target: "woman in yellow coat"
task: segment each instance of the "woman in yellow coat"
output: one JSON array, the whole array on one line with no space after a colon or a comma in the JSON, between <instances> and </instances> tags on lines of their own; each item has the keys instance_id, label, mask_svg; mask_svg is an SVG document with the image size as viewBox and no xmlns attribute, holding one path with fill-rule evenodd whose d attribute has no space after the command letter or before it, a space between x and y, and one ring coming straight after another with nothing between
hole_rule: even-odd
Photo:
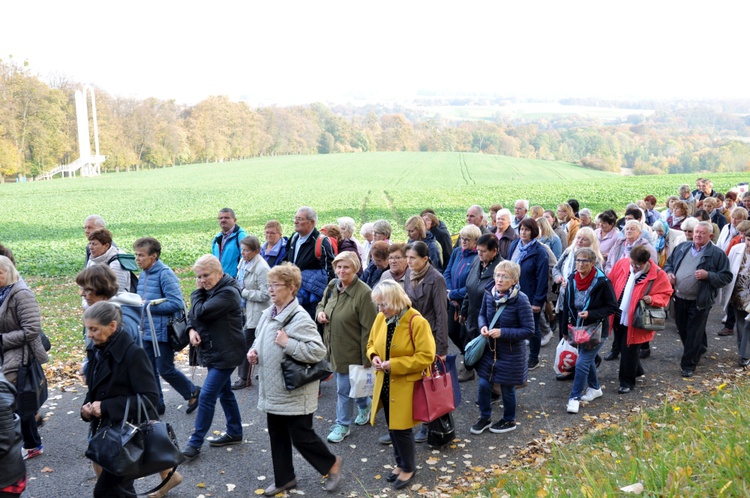
<instances>
[{"instance_id":1,"label":"woman in yellow coat","mask_svg":"<svg viewBox=\"0 0 750 498\"><path fill-rule=\"evenodd\" d=\"M388 280L380 283L372 292L372 297L379 311L372 328L367 346L367 355L376 371L373 405L378 407L371 411L371 422L374 426L377 411L383 407L388 425L397 466L385 480L393 483L395 489L402 489L411 484L416 470L414 437L412 428L422 422L413 419L412 401L415 382L421 379L423 370L429 368L435 358L436 349L435 342L429 323L411 305L411 301L398 283Z\"/></svg>"}]
</instances>

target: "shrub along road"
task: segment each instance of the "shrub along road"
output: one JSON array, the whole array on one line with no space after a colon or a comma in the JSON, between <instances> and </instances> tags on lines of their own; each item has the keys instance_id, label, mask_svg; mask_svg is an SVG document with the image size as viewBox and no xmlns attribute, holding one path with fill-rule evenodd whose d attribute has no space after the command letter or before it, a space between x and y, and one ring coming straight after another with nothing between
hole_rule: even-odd
<instances>
[{"instance_id":1,"label":"shrub along road","mask_svg":"<svg viewBox=\"0 0 750 498\"><path fill-rule=\"evenodd\" d=\"M468 428L477 420L476 381L461 383L463 402L454 413L457 429L457 439L449 446L434 451L425 444L417 445L418 473L413 487L406 494L420 495L435 490L446 492L464 490L483 481L500 467L528 465L543 461L548 447L589 429L623 422L625 418L644 409L729 382L738 371L735 337L719 337L721 313L715 308L709 320L709 350L692 379L681 379L679 364L682 348L673 321L653 340L651 357L643 361L645 380L629 395L617 395L617 362L603 362L599 372L605 395L589 404L582 403L580 413L572 416L565 411L571 382L556 382L553 367L555 342L542 349L542 367L530 373L528 386L518 390L518 429L511 433L471 435ZM225 448L212 448L205 444L198 460L179 467L185 481L168 495L178 497L219 496L251 496L273 483L273 473L265 416L257 410L257 386L236 392L243 416L244 444ZM45 454L27 462L30 480L26 496L37 497L66 496L91 496L95 479L90 463L84 456L87 443L87 424L80 419L79 412L85 392L83 385L50 390L50 399L44 409L47 421L40 430ZM378 437L386 432L383 416L379 413L376 426L353 427L350 435L340 444L330 444L332 451L344 458L344 472L338 496L396 495L384 478L393 464L392 449L377 442ZM185 402L166 384L167 410L164 419L173 424L182 448L189 438L195 414L185 415ZM334 382L324 382L315 421L316 432L324 439L334 421L336 395ZM295 466L300 490L307 496L324 496L321 477L295 452ZM153 476L135 483L138 489L145 490L159 482ZM218 406L212 430L224 430L223 413ZM501 417L502 408L498 406L493 408L493 422ZM203 369L196 369L196 384L203 381ZM610 349L608 341L602 350L603 355Z\"/></svg>"}]
</instances>

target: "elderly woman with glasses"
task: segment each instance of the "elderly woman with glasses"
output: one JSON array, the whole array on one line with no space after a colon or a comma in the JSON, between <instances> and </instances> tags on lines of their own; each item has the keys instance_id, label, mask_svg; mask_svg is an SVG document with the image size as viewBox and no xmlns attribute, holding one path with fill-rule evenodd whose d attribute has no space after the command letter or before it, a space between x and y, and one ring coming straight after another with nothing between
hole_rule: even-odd
<instances>
[{"instance_id":1,"label":"elderly woman with glasses","mask_svg":"<svg viewBox=\"0 0 750 498\"><path fill-rule=\"evenodd\" d=\"M595 358L609 334L609 316L617 311L617 302L611 282L602 271L596 268L597 254L591 248L580 248L575 253L575 272L568 281L562 313L565 325L564 334L570 335L567 325L571 327L597 325L601 326L601 341L579 346L578 356L573 384L567 405L567 413L578 413L581 400L589 402L603 395L598 378Z\"/></svg>"},{"instance_id":2,"label":"elderly woman with glasses","mask_svg":"<svg viewBox=\"0 0 750 498\"><path fill-rule=\"evenodd\" d=\"M494 433L505 433L516 429L516 386L526 384L528 376L527 354L525 341L533 337L534 333L532 308L529 299L521 289L519 282L521 267L516 263L509 261L500 261L494 269L494 281L487 282L478 319L481 334L487 341L483 354L477 366L479 374L478 399L480 414L478 421L469 429L472 434L480 434L487 429ZM503 417L493 425L491 420L492 408L492 395L494 385L499 385L502 394L503 410Z\"/></svg>"},{"instance_id":3,"label":"elderly woman with glasses","mask_svg":"<svg viewBox=\"0 0 750 498\"><path fill-rule=\"evenodd\" d=\"M388 259L389 269L382 274L380 281L389 280L394 280L400 284L403 288L408 266L406 260L406 253L405 244L396 243L390 246L388 252L389 252Z\"/></svg>"}]
</instances>

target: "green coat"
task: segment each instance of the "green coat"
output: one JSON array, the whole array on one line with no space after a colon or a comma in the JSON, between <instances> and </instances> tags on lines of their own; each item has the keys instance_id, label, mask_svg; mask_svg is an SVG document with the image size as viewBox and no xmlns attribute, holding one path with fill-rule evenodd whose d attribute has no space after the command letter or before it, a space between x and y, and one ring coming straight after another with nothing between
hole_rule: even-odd
<instances>
[{"instance_id":1,"label":"green coat","mask_svg":"<svg viewBox=\"0 0 750 498\"><path fill-rule=\"evenodd\" d=\"M372 300L370 287L355 276L353 282L340 293L337 288L338 279L332 280L327 286L322 300L317 307L316 316L323 310L326 314L330 323L325 324L323 338L328 350L330 362L334 371L343 374L348 374L350 365L371 366L366 354L366 349L371 327L377 314L377 310Z\"/></svg>"}]
</instances>

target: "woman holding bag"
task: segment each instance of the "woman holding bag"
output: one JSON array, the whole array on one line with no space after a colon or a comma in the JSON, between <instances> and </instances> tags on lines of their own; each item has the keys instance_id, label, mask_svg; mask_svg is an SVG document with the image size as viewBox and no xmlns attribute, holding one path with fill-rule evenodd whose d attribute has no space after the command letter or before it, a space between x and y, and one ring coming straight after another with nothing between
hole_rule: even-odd
<instances>
[{"instance_id":1,"label":"woman holding bag","mask_svg":"<svg viewBox=\"0 0 750 498\"><path fill-rule=\"evenodd\" d=\"M520 290L519 279L522 270L518 264L510 261L500 261L494 269L494 281L487 284L478 319L481 335L487 341L482 355L476 368L479 374L478 399L480 418L470 429L471 434L481 434L487 429L494 433L503 433L515 430L516 406L515 386L527 383L528 371L526 340L534 336L534 318L529 298ZM494 384L500 384L503 404L503 418L492 425L491 418L492 409L491 398Z\"/></svg>"},{"instance_id":2,"label":"woman holding bag","mask_svg":"<svg viewBox=\"0 0 750 498\"><path fill-rule=\"evenodd\" d=\"M591 401L603 395L600 386L594 361L609 333L609 316L617 311L617 303L611 283L604 273L595 267L597 255L593 249L582 248L575 251L575 272L572 278L568 281L565 296L565 304L562 310L564 323L573 327L601 327L601 340L597 343L579 344L579 354L576 364L574 381L567 406L568 413L578 413L581 401ZM574 341L567 326L564 331L570 341Z\"/></svg>"},{"instance_id":3,"label":"woman holding bag","mask_svg":"<svg viewBox=\"0 0 750 498\"><path fill-rule=\"evenodd\" d=\"M647 343L653 339L655 332L634 327L633 322L636 309L641 299L648 305L666 307L669 303L673 290L666 273L659 268L650 258L650 252L643 246L636 246L630 252L628 259L622 259L616 263L608 277L612 283L619 307L613 318L613 329L615 338L620 338L619 394L628 394L635 386L637 377L644 374L640 359L641 344Z\"/></svg>"},{"instance_id":4,"label":"woman holding bag","mask_svg":"<svg viewBox=\"0 0 750 498\"><path fill-rule=\"evenodd\" d=\"M372 298L380 312L375 319L367 346L367 355L376 371L376 376L373 399L376 408L371 411L370 421L374 426L377 411L382 408L388 425L397 467L385 478L398 490L405 488L411 484L416 473L415 444L412 428L421 422L413 418L414 383L422 378L422 371L430 367L435 358L435 341L427 321L411 305L411 301L399 284L394 281L387 280L380 283L372 292Z\"/></svg>"}]
</instances>

